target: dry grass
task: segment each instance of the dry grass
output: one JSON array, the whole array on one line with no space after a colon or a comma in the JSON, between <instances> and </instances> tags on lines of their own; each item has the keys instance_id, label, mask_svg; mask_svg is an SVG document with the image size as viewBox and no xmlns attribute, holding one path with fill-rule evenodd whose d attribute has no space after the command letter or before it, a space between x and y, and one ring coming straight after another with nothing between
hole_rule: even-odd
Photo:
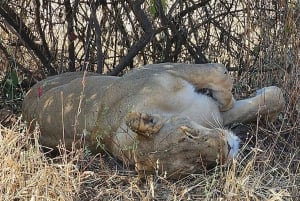
<instances>
[{"instance_id":1,"label":"dry grass","mask_svg":"<svg viewBox=\"0 0 300 201\"><path fill-rule=\"evenodd\" d=\"M34 131L33 134L29 134L23 125L19 121L10 129L0 126L0 156L1 160L0 165L0 200L72 200L78 192L80 183L78 170L75 167L72 160L63 162L59 164L53 162L42 153L38 141L38 130Z\"/></svg>"}]
</instances>

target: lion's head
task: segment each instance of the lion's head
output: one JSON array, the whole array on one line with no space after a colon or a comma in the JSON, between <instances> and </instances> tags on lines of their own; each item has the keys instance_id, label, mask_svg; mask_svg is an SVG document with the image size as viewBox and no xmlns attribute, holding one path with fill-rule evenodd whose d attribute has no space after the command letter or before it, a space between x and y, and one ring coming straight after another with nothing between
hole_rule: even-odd
<instances>
[{"instance_id":1,"label":"lion's head","mask_svg":"<svg viewBox=\"0 0 300 201\"><path fill-rule=\"evenodd\" d=\"M239 143L238 137L228 130L218 128L212 129L206 128L192 121L188 117L174 116L164 116L133 112L128 115L126 123L131 130L137 133L137 137L138 145L134 151L134 157L136 169L140 175L146 175L155 171L164 172L164 170L168 170L167 175L169 177L177 177L184 174L201 172L205 167L211 167L217 165L223 164L229 159L233 157L237 154Z\"/></svg>"}]
</instances>

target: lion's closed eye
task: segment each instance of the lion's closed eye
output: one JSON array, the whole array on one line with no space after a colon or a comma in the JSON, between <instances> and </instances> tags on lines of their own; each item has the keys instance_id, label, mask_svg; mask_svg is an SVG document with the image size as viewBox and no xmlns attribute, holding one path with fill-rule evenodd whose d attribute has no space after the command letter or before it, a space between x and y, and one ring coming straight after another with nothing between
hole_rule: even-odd
<instances>
[{"instance_id":1,"label":"lion's closed eye","mask_svg":"<svg viewBox=\"0 0 300 201\"><path fill-rule=\"evenodd\" d=\"M152 125L156 124L157 120L158 119L156 119L152 117L153 118L149 118L148 121L148 123Z\"/></svg>"}]
</instances>

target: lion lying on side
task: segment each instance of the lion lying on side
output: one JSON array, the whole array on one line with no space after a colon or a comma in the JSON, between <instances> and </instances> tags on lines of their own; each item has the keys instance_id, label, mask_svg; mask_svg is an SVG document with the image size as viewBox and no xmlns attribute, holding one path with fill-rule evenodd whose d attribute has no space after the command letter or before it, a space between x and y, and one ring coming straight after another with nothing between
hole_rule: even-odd
<instances>
[{"instance_id":1,"label":"lion lying on side","mask_svg":"<svg viewBox=\"0 0 300 201\"><path fill-rule=\"evenodd\" d=\"M239 147L239 139L230 131L223 127L236 122L246 122L256 119L258 113L263 116L269 115L274 118L282 109L285 103L282 92L279 88L273 86L264 88L258 91L255 97L244 100L234 101L231 93L232 87L232 81L225 67L219 64L167 64L154 64L135 69L122 77L101 76L93 73L67 73L48 78L36 84L28 93L23 102L23 116L28 122L37 121L40 126L41 135L40 140L43 145L55 148L61 139L65 144L67 148L71 148L74 139L84 139L85 144L92 152L99 152L105 150L126 163L135 165L136 170L141 176L153 173L157 167L160 172L166 172L169 177L177 178L182 175L200 172L204 167L224 163L236 155ZM202 89L209 89L212 94L212 98L198 92Z\"/></svg>"}]
</instances>

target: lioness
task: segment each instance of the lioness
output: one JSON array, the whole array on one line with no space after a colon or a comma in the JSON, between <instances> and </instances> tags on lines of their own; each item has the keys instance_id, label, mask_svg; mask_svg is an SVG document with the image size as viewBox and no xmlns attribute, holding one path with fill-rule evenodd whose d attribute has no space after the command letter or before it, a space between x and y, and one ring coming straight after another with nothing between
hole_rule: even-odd
<instances>
[{"instance_id":1,"label":"lioness","mask_svg":"<svg viewBox=\"0 0 300 201\"><path fill-rule=\"evenodd\" d=\"M34 120L39 123L41 134L40 140L42 144L51 147L56 147L60 140L64 141L67 148L71 148L74 139L84 139L85 144L92 152L106 151L126 163L135 165L135 169L141 176L153 173L156 170L167 173L169 177L177 178L185 174L196 173L211 165L223 164L237 154L239 147L239 138L223 127L234 122L244 122L256 119L258 114L276 116L282 109L284 105L284 100L282 92L279 88L273 86L259 90L256 96L245 100L235 101L231 93L232 87L232 81L225 67L220 64L181 64L165 63L148 65L133 70L122 77L102 76L91 73L67 73L48 78L36 84L28 93L23 102L23 117L29 122ZM205 88L211 90L211 97L198 92Z\"/></svg>"}]
</instances>

